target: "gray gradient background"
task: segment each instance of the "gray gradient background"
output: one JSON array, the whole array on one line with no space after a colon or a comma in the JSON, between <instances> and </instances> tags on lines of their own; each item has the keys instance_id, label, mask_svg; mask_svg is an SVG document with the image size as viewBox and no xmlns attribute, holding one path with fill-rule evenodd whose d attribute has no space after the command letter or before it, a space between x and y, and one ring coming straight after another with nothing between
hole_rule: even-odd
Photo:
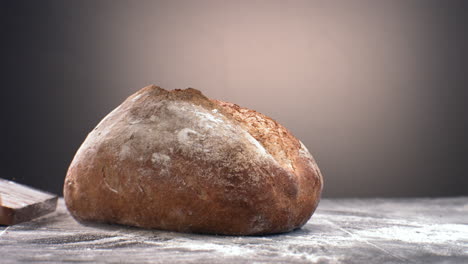
<instances>
[{"instance_id":1,"label":"gray gradient background","mask_svg":"<svg viewBox=\"0 0 468 264\"><path fill-rule=\"evenodd\" d=\"M5 1L0 2L2 115L2 142L1 177L11 179L60 194L66 170L75 152L89 131L109 112L128 96L140 88L153 83L168 89L194 87L209 97L233 102L269 115L290 129L309 149L316 159L325 177L324 197L413 196L445 196L468 195L467 165L468 161L467 114L466 108L468 63L468 1L130 1Z\"/></svg>"}]
</instances>

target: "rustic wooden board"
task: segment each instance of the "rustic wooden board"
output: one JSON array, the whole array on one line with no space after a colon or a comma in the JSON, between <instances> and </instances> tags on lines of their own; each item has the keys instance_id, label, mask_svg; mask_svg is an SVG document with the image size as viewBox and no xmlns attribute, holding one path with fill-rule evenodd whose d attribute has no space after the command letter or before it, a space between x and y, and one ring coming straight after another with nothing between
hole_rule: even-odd
<instances>
[{"instance_id":1,"label":"rustic wooden board","mask_svg":"<svg viewBox=\"0 0 468 264\"><path fill-rule=\"evenodd\" d=\"M215 236L188 234L133 228L123 226L96 224L87 227L78 223L66 212L63 200L59 200L58 211L30 222L8 227L0 227L0 263L44 263L48 262L105 263L353 263L468 263L468 196L460 198L428 199L325 199L320 203L318 211L303 228L286 234L253 237Z\"/></svg>"},{"instance_id":2,"label":"rustic wooden board","mask_svg":"<svg viewBox=\"0 0 468 264\"><path fill-rule=\"evenodd\" d=\"M33 188L0 178L0 225L11 225L31 220L38 217L54 211L56 208L58 196L45 192L37 190Z\"/></svg>"}]
</instances>

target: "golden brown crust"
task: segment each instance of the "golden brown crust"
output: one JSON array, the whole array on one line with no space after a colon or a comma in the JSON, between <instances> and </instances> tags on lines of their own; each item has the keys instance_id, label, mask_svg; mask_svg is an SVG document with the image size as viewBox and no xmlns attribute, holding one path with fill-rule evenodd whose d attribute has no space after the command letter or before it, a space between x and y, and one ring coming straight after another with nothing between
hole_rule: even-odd
<instances>
[{"instance_id":1,"label":"golden brown crust","mask_svg":"<svg viewBox=\"0 0 468 264\"><path fill-rule=\"evenodd\" d=\"M252 110L238 106L238 105L218 100L211 100L214 102L223 107L236 120L244 126L251 135L265 147L265 148L283 168L294 171L295 169L292 160L294 156L297 156L300 148L300 143L286 128L272 119L262 114Z\"/></svg>"},{"instance_id":2,"label":"golden brown crust","mask_svg":"<svg viewBox=\"0 0 468 264\"><path fill-rule=\"evenodd\" d=\"M64 187L64 197L69 210L76 219L88 221L97 221L176 231L236 235L248 235L286 232L302 226L310 217L319 202L322 185L322 178L315 162L303 145L289 131L273 120L259 113L227 103L209 99L194 89L167 91L156 86L147 86L131 96L110 114L90 133L73 160L68 171Z\"/></svg>"}]
</instances>

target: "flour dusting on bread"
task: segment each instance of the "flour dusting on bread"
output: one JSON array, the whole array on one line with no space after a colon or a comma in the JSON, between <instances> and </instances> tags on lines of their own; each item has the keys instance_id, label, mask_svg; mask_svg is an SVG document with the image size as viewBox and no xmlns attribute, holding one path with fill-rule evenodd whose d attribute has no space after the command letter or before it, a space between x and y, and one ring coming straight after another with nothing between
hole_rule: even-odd
<instances>
[{"instance_id":1,"label":"flour dusting on bread","mask_svg":"<svg viewBox=\"0 0 468 264\"><path fill-rule=\"evenodd\" d=\"M156 86L148 86L131 96L104 118L89 134L72 161L67 176L64 192L68 207L75 216L82 219L92 219L146 227L153 227L172 230L232 234L255 234L287 231L304 224L315 208L320 194L321 176L315 162L303 144L293 136L288 130L272 119L255 111L232 104L207 98L197 90L193 89L167 91ZM308 182L311 177L301 177L297 175L315 175L315 182ZM298 160L304 160L305 167L297 167ZM124 205L134 199L133 208Z\"/></svg>"}]
</instances>

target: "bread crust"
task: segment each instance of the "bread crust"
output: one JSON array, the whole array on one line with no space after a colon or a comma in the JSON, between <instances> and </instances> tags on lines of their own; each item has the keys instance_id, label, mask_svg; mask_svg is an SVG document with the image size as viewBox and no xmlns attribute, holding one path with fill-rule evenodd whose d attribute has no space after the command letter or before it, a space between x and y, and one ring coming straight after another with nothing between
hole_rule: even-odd
<instances>
[{"instance_id":1,"label":"bread crust","mask_svg":"<svg viewBox=\"0 0 468 264\"><path fill-rule=\"evenodd\" d=\"M208 99L199 90L191 89L167 91L151 84L128 98L118 107L103 119L87 137L71 162L64 184L64 198L69 211L78 221L95 221L174 231L232 235L254 235L287 232L304 225L311 216L318 205L323 184L322 176L314 160L304 145L285 128L272 119L255 111L222 101Z\"/></svg>"}]
</instances>

